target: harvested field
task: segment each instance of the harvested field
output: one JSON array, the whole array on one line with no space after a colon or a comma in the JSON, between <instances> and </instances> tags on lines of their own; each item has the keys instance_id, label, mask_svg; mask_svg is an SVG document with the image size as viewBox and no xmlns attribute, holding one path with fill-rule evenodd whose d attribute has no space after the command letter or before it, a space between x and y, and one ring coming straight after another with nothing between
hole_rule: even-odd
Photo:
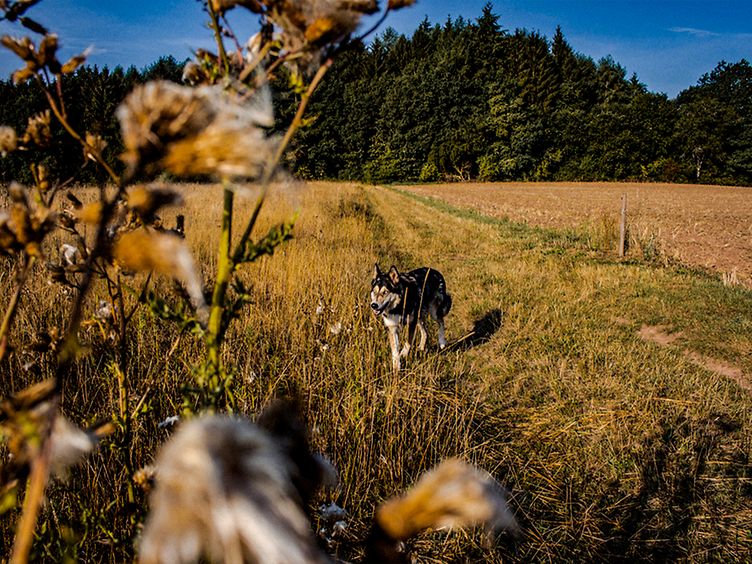
<instances>
[{"instance_id":1,"label":"harvested field","mask_svg":"<svg viewBox=\"0 0 752 564\"><path fill-rule=\"evenodd\" d=\"M441 198L450 204L473 208L484 214L546 228L572 228L590 233L598 231L612 248L617 233L622 194L627 194L630 243L632 247L653 252L659 250L663 257L716 272L730 284L739 283L752 287L752 188L719 186L628 183L499 183L489 184L472 183L464 184L405 186L401 188L423 195Z\"/></svg>"}]
</instances>

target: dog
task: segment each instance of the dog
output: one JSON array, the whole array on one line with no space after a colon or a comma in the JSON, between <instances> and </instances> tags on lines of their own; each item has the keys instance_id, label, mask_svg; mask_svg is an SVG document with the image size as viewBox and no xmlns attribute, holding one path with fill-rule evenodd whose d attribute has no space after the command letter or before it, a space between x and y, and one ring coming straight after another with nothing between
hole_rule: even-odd
<instances>
[{"instance_id":1,"label":"dog","mask_svg":"<svg viewBox=\"0 0 752 564\"><path fill-rule=\"evenodd\" d=\"M447 293L445 279L439 271L427 267L423 267L401 274L393 264L386 274L382 272L376 262L371 286L371 307L374 314L382 319L388 331L392 360L392 367L395 372L399 372L401 358L406 357L413 343L416 326L420 332L419 351L425 351L427 336L424 322L427 313L439 324L438 337L440 350L446 347L444 319L451 309L452 303L451 295ZM406 325L408 329L407 339L400 352L398 332Z\"/></svg>"}]
</instances>

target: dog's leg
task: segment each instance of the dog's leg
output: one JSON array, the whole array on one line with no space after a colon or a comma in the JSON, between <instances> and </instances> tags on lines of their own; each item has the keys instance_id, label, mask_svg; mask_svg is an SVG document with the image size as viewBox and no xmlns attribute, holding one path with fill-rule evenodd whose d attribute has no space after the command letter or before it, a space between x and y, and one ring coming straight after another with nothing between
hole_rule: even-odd
<instances>
[{"instance_id":1,"label":"dog's leg","mask_svg":"<svg viewBox=\"0 0 752 564\"><path fill-rule=\"evenodd\" d=\"M415 319L408 319L408 333L407 338L400 353L400 357L403 358L407 356L411 348L414 339L417 320Z\"/></svg>"},{"instance_id":2,"label":"dog's leg","mask_svg":"<svg viewBox=\"0 0 752 564\"><path fill-rule=\"evenodd\" d=\"M399 340L397 327L389 327L388 330L389 342L391 351L392 361L392 367L394 372L399 372L400 368Z\"/></svg>"},{"instance_id":3,"label":"dog's leg","mask_svg":"<svg viewBox=\"0 0 752 564\"><path fill-rule=\"evenodd\" d=\"M439 348L443 350L446 346L444 318L438 318L437 320L439 328L438 330L438 334Z\"/></svg>"},{"instance_id":4,"label":"dog's leg","mask_svg":"<svg viewBox=\"0 0 752 564\"><path fill-rule=\"evenodd\" d=\"M420 337L419 350L421 352L425 351L427 340L427 332L423 320L418 319L418 328L420 333Z\"/></svg>"}]
</instances>

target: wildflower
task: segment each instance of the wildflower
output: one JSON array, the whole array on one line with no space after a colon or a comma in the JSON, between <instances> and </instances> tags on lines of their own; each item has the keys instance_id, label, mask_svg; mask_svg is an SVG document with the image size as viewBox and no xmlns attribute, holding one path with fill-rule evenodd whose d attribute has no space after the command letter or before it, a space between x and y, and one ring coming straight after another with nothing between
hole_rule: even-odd
<instances>
[{"instance_id":1,"label":"wildflower","mask_svg":"<svg viewBox=\"0 0 752 564\"><path fill-rule=\"evenodd\" d=\"M203 293L203 282L190 252L183 239L176 235L169 233L155 233L140 229L122 234L116 241L113 250L113 255L124 268L136 271L152 271L172 276L184 284L194 307L199 320L203 325L208 319L208 310Z\"/></svg>"},{"instance_id":2,"label":"wildflower","mask_svg":"<svg viewBox=\"0 0 752 564\"><path fill-rule=\"evenodd\" d=\"M137 88L129 95L117 110L126 151L123 157L131 176L141 170L152 173L162 168L179 175L214 174L251 177L258 176L274 145L261 127L270 127L273 123L271 96L267 88L260 89L255 98L243 105L230 99L219 87L188 88L164 81L153 81Z\"/></svg>"},{"instance_id":3,"label":"wildflower","mask_svg":"<svg viewBox=\"0 0 752 564\"><path fill-rule=\"evenodd\" d=\"M318 549L292 479L296 470L294 461L277 443L269 433L245 420L218 416L212 416L193 420L183 424L159 453L156 463L157 483L150 500L151 511L146 521L140 545L140 561L144 563L167 562L194 562L203 556L212 561L275 563L295 562L310 563L328 561Z\"/></svg>"},{"instance_id":4,"label":"wildflower","mask_svg":"<svg viewBox=\"0 0 752 564\"><path fill-rule=\"evenodd\" d=\"M12 127L6 126L0 126L0 156L4 157L8 154L16 150L17 146L17 136L15 131Z\"/></svg>"}]
</instances>

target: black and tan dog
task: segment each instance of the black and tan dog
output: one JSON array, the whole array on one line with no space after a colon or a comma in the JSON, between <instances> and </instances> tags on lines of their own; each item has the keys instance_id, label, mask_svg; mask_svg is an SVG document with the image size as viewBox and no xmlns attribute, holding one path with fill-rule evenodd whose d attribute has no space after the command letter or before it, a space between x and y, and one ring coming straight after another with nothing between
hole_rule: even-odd
<instances>
[{"instance_id":1,"label":"black and tan dog","mask_svg":"<svg viewBox=\"0 0 752 564\"><path fill-rule=\"evenodd\" d=\"M371 307L376 317L381 317L388 331L392 358L393 371L400 371L400 359L408 354L413 342L416 326L420 331L419 351L425 350L427 335L424 323L427 313L437 322L439 327L438 336L439 346L442 350L446 346L444 318L449 312L452 304L451 296L447 293L444 277L436 270L427 267L423 267L401 274L394 265L386 274L380 270L379 265L375 264L374 275L371 285ZM407 339L400 352L398 332L405 324L408 328Z\"/></svg>"}]
</instances>

